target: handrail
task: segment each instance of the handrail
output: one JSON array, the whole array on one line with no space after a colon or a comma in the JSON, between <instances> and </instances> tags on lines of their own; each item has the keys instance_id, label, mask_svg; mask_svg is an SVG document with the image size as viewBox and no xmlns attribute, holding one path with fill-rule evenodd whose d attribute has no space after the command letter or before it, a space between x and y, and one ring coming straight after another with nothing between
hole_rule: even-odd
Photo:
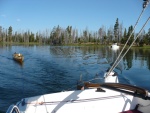
<instances>
[{"instance_id":1,"label":"handrail","mask_svg":"<svg viewBox=\"0 0 150 113\"><path fill-rule=\"evenodd\" d=\"M88 82L84 83L85 87L92 88L96 88L101 87L113 90L124 93L135 96L135 97L139 97L144 99L147 100L147 99L150 100L150 97L148 95L148 91L142 88L135 86L125 84L117 83L105 83L101 84L95 83L97 84L93 83L86 83Z\"/></svg>"},{"instance_id":2,"label":"handrail","mask_svg":"<svg viewBox=\"0 0 150 113\"><path fill-rule=\"evenodd\" d=\"M19 108L15 105L11 105L11 107L10 105L6 113L20 113L20 112Z\"/></svg>"}]
</instances>

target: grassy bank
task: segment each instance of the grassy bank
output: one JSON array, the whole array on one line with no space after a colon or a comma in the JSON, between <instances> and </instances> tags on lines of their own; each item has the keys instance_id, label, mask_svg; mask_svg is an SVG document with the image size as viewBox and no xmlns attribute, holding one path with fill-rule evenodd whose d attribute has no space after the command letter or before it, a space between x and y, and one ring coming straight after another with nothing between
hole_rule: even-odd
<instances>
[{"instance_id":1,"label":"grassy bank","mask_svg":"<svg viewBox=\"0 0 150 113\"><path fill-rule=\"evenodd\" d=\"M80 44L76 43L74 44L65 44L62 46L109 46L107 45L98 44L90 43L84 43Z\"/></svg>"},{"instance_id":2,"label":"grassy bank","mask_svg":"<svg viewBox=\"0 0 150 113\"><path fill-rule=\"evenodd\" d=\"M102 44L88 43L84 43L78 44L80 43L75 43L73 44L69 44L57 45L60 46L89 46L98 47L109 46L112 44ZM33 42L27 43L22 43L12 42L14 43L8 42L4 43L0 42L0 45L11 45L9 46L14 45L26 45L24 46L32 45L30 46L35 45L51 45L49 44L41 44ZM145 45L143 46L132 46L132 48L139 48L146 49L150 49L150 45ZM119 45L123 47L125 45ZM127 47L129 47L128 45Z\"/></svg>"},{"instance_id":3,"label":"grassy bank","mask_svg":"<svg viewBox=\"0 0 150 113\"><path fill-rule=\"evenodd\" d=\"M23 43L11 42L6 42L4 43L0 43L0 45L43 45L38 43L33 42L27 43Z\"/></svg>"},{"instance_id":4,"label":"grassy bank","mask_svg":"<svg viewBox=\"0 0 150 113\"><path fill-rule=\"evenodd\" d=\"M146 49L150 49L150 45L145 45L143 46L134 46L131 48L137 48Z\"/></svg>"}]
</instances>

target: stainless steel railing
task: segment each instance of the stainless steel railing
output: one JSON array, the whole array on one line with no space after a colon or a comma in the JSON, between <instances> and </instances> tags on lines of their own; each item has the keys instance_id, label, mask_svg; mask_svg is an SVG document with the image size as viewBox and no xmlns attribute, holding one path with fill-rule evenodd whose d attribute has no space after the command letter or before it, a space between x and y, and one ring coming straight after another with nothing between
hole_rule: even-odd
<instances>
[{"instance_id":1,"label":"stainless steel railing","mask_svg":"<svg viewBox=\"0 0 150 113\"><path fill-rule=\"evenodd\" d=\"M6 113L20 113L19 108L15 105L11 105L8 109Z\"/></svg>"}]
</instances>

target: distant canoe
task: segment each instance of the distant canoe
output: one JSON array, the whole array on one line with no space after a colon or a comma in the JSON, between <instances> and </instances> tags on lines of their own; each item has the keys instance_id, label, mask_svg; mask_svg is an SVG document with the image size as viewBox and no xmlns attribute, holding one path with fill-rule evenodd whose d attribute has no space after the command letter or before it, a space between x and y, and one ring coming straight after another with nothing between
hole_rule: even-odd
<instances>
[{"instance_id":1,"label":"distant canoe","mask_svg":"<svg viewBox=\"0 0 150 113\"><path fill-rule=\"evenodd\" d=\"M24 56L22 54L18 53L14 53L13 55L13 59L21 63L23 62L24 58Z\"/></svg>"}]
</instances>

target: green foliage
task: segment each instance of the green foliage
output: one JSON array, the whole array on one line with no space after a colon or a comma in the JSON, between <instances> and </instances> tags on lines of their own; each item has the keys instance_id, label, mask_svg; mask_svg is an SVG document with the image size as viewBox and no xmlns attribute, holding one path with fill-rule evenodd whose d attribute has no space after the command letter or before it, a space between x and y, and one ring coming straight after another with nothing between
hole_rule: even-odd
<instances>
[{"instance_id":1,"label":"green foliage","mask_svg":"<svg viewBox=\"0 0 150 113\"><path fill-rule=\"evenodd\" d=\"M140 39L138 37L135 42L137 46L138 44L139 46L139 43Z\"/></svg>"},{"instance_id":2,"label":"green foliage","mask_svg":"<svg viewBox=\"0 0 150 113\"><path fill-rule=\"evenodd\" d=\"M8 29L8 41L10 41L11 43L12 39L12 28L11 25Z\"/></svg>"},{"instance_id":3,"label":"green foliage","mask_svg":"<svg viewBox=\"0 0 150 113\"><path fill-rule=\"evenodd\" d=\"M6 43L4 42L26 43L36 43L34 42L41 44L51 44L55 45L70 44L78 43L79 44L83 43L86 44L107 44L115 42L123 44L125 44L129 37L130 36L131 36L130 41L129 39L128 45L130 45L134 39L134 34L131 35L131 34L133 30L133 26L131 25L127 30L126 28L122 29L123 27L123 26L121 27L122 24L119 24L119 19L117 18L113 27L110 27L106 32L106 28L103 26L96 31L90 31L86 28L85 30L79 32L76 28L75 30L72 26L67 26L66 28L62 28L58 25L59 26L54 26L52 30L43 32L40 31L35 34L29 31L29 30L25 32L16 32L18 31L13 32L13 28L11 26L7 29L2 28L2 26L0 26L0 42ZM150 28L149 28L147 33L144 32L140 34L140 35L136 41L135 42L136 45L140 45L141 46L146 45L150 45Z\"/></svg>"},{"instance_id":4,"label":"green foliage","mask_svg":"<svg viewBox=\"0 0 150 113\"><path fill-rule=\"evenodd\" d=\"M119 41L117 39L119 35L118 33L119 33L118 29L119 31L119 21L117 17L116 22L114 26L114 31L115 41Z\"/></svg>"},{"instance_id":5,"label":"green foliage","mask_svg":"<svg viewBox=\"0 0 150 113\"><path fill-rule=\"evenodd\" d=\"M133 26L130 26L128 29L127 37L130 38L128 44L129 45L133 42L134 38L134 36L135 35L131 34L133 30Z\"/></svg>"},{"instance_id":6,"label":"green foliage","mask_svg":"<svg viewBox=\"0 0 150 113\"><path fill-rule=\"evenodd\" d=\"M31 35L29 37L29 42L34 42L34 34L32 32Z\"/></svg>"},{"instance_id":7,"label":"green foliage","mask_svg":"<svg viewBox=\"0 0 150 113\"><path fill-rule=\"evenodd\" d=\"M141 47L145 46L144 45L144 44L143 40L140 40L139 45Z\"/></svg>"},{"instance_id":8,"label":"green foliage","mask_svg":"<svg viewBox=\"0 0 150 113\"><path fill-rule=\"evenodd\" d=\"M126 40L125 42L125 38L122 38L121 40L121 44L125 44Z\"/></svg>"},{"instance_id":9,"label":"green foliage","mask_svg":"<svg viewBox=\"0 0 150 113\"><path fill-rule=\"evenodd\" d=\"M11 36L12 34L12 29L11 25L8 29L8 35Z\"/></svg>"}]
</instances>

